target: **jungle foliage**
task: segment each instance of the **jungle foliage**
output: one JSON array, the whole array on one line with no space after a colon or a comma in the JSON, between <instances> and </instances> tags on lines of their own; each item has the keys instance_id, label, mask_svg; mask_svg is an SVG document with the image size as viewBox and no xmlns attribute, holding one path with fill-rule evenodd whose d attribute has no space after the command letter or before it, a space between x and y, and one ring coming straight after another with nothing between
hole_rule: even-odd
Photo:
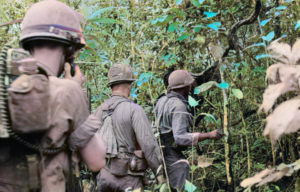
<instances>
[{"instance_id":1,"label":"jungle foliage","mask_svg":"<svg viewBox=\"0 0 300 192\"><path fill-rule=\"evenodd\" d=\"M300 33L300 9L298 0L152 0L61 0L85 16L86 22L82 23L84 27L84 35L87 45L78 55L77 63L85 74L87 78L87 85L91 90L92 109L96 108L105 99L109 97L110 91L107 86L107 71L112 63L121 62L130 64L133 68L136 81L131 93L131 99L143 107L147 114L150 121L155 120L152 111L157 97L166 91L164 83L164 75L175 69L184 69L197 75L213 66L217 66L198 78L199 87L194 90L194 95L188 100L196 112L195 117L199 116L203 118L194 130L202 132L208 132L218 127L225 128L226 135L222 141L202 141L199 145L203 155L196 162L197 155L196 150L192 149L187 152L192 174L192 185L197 187L196 191L244 191L240 185L241 181L267 168L271 169L282 163L294 166L300 166L293 163L300 159L300 133L294 132L272 140L262 135L267 123L266 116L279 104L298 95L299 89L285 93L281 92L274 105L265 108L265 113L256 113L263 102L266 107L262 96L271 81L265 81L266 71L277 60L267 48L273 41L284 42L289 46L293 45ZM19 21L23 18L25 12L35 0L16 0L10 1L0 0L0 24L11 21L10 25L1 26L0 35L0 47L10 40L17 42L20 31ZM252 191L287 191L300 191L300 175L299 171L272 183L268 183L257 187L251 187ZM233 31L235 24L247 18L255 12L256 6L261 1L258 17L250 24L246 24ZM203 163L203 159L207 160L208 164ZM275 118L285 118L280 115ZM223 57L230 47L229 52ZM298 65L294 70L299 70Z\"/></svg>"}]
</instances>

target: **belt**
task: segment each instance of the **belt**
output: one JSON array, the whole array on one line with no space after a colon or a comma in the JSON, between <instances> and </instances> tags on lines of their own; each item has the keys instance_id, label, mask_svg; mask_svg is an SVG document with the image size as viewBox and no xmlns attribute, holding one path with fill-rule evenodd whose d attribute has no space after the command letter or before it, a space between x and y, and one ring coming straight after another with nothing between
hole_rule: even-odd
<instances>
[{"instance_id":1,"label":"belt","mask_svg":"<svg viewBox=\"0 0 300 192\"><path fill-rule=\"evenodd\" d=\"M126 147L128 148L124 147L120 147L118 151L120 153L134 153L135 149L133 148Z\"/></svg>"}]
</instances>

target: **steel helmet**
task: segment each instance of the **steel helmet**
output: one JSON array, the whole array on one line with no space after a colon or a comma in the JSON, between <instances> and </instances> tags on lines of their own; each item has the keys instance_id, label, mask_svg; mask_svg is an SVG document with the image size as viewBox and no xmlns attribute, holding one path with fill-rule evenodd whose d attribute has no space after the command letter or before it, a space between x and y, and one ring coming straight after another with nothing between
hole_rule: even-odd
<instances>
[{"instance_id":1,"label":"steel helmet","mask_svg":"<svg viewBox=\"0 0 300 192\"><path fill-rule=\"evenodd\" d=\"M126 64L118 63L114 63L110 68L108 72L108 78L109 82L108 85L110 86L115 84L124 83L128 82L131 83L135 81L135 79L133 79L133 75L132 70L130 65Z\"/></svg>"},{"instance_id":2,"label":"steel helmet","mask_svg":"<svg viewBox=\"0 0 300 192\"><path fill-rule=\"evenodd\" d=\"M168 88L172 90L173 89L181 88L185 87L189 85L196 85L195 79L186 71L184 70L174 70L170 75L168 79L169 86Z\"/></svg>"},{"instance_id":3,"label":"steel helmet","mask_svg":"<svg viewBox=\"0 0 300 192\"><path fill-rule=\"evenodd\" d=\"M26 13L23 19L21 29L22 30L20 38L20 46L26 49L26 43L35 40L46 40L57 41L65 44L72 45L79 49L85 47L85 42L83 38L81 26L80 21L79 14L63 3L55 0L46 0L33 4Z\"/></svg>"}]
</instances>

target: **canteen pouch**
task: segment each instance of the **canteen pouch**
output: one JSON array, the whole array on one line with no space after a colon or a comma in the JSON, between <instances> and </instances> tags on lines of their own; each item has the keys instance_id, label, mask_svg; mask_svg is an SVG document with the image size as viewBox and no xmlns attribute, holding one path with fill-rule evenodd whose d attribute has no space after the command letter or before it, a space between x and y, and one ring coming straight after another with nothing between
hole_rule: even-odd
<instances>
[{"instance_id":1,"label":"canteen pouch","mask_svg":"<svg viewBox=\"0 0 300 192\"><path fill-rule=\"evenodd\" d=\"M110 161L111 161L110 168L110 172L115 175L118 176L123 176L127 175L128 171L128 167L129 159L113 158L111 158Z\"/></svg>"},{"instance_id":2,"label":"canteen pouch","mask_svg":"<svg viewBox=\"0 0 300 192\"><path fill-rule=\"evenodd\" d=\"M133 155L130 161L130 170L133 171L138 171L138 172L142 171L146 171L146 170L148 167L148 165L143 153L141 150L137 150L135 151L134 151Z\"/></svg>"},{"instance_id":3,"label":"canteen pouch","mask_svg":"<svg viewBox=\"0 0 300 192\"><path fill-rule=\"evenodd\" d=\"M50 120L50 109L49 104L50 100L49 81L47 76L42 74L35 74L38 70L37 64L34 59L25 59L25 62L20 61L21 65L21 70L19 67L19 70L24 73L21 75L13 82L8 90L9 94L9 106L12 123L12 129L17 132L22 133L28 133L45 131L49 128Z\"/></svg>"}]
</instances>

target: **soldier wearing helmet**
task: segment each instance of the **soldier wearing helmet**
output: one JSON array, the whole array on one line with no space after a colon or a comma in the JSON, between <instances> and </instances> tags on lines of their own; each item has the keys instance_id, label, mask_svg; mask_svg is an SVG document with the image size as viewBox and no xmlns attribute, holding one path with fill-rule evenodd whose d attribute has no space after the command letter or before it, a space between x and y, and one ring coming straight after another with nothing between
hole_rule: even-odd
<instances>
[{"instance_id":1,"label":"soldier wearing helmet","mask_svg":"<svg viewBox=\"0 0 300 192\"><path fill-rule=\"evenodd\" d=\"M65 146L70 133L85 121L89 114L88 108L85 95L81 89L82 77L79 67L74 67L75 75L71 76L71 66L76 52L80 49L84 47L85 43L82 36L82 31L77 13L65 4L55 0L45 0L32 5L25 15L22 24L22 30L20 38L20 44L25 50L29 51L32 57L20 61L21 64L20 71L24 73L11 84L10 90L13 92L19 92L18 96L22 97L32 92L38 97L40 93L48 90L46 99L41 102L36 98L28 99L27 105L28 113L24 113L18 116L15 116L18 112L13 113L12 125L19 124L26 125L27 119L34 119L35 116L45 117L48 123L40 121L36 119L30 124L35 125L43 124L47 129L37 133L31 133L29 129L27 134L20 134L20 137L33 145L37 145L38 150L24 146L12 139L1 140L0 146L6 153L1 155L6 161L1 161L0 168L0 191L6 192L11 191L17 192L40 191L48 192L53 191L64 192L71 182L71 152ZM42 114L31 113L30 108L40 103L49 105L41 105L39 112ZM38 80L37 76L43 80L43 87L37 87L34 80ZM65 79L57 78L62 74L65 69ZM77 153L73 153L72 159L77 159ZM75 189L69 188L70 192Z\"/></svg>"},{"instance_id":2,"label":"soldier wearing helmet","mask_svg":"<svg viewBox=\"0 0 300 192\"><path fill-rule=\"evenodd\" d=\"M162 160L158 144L156 142L150 125L144 110L138 105L128 99L131 91L131 85L134 81L132 71L130 66L126 64L116 63L111 66L108 72L109 86L112 88L111 97L99 106L96 110L88 119L85 123L72 133L70 141L70 145L72 150L82 147L80 142L82 134L91 135L98 130L102 136L106 146L106 166L100 172L97 177L98 182L98 192L114 191L118 192L124 191L129 188L133 189L143 188L143 177L148 166L151 168L160 183L164 181L162 173L162 169L159 170ZM111 124L108 123L107 117L111 115Z\"/></svg>"},{"instance_id":3,"label":"soldier wearing helmet","mask_svg":"<svg viewBox=\"0 0 300 192\"><path fill-rule=\"evenodd\" d=\"M155 108L155 113L160 134L160 138L163 146L163 153L170 185L173 191L183 191L185 183L185 180L190 180L189 170L189 166L185 161L177 162L182 159L186 159L182 152L189 146L196 145L200 141L208 139L220 139L223 134L219 129L208 133L192 133L193 123L192 117L189 112L188 97L192 87L196 84L194 79L187 71L181 70L176 70L171 73L168 79L168 91L167 95L161 97L158 101Z\"/></svg>"}]
</instances>

